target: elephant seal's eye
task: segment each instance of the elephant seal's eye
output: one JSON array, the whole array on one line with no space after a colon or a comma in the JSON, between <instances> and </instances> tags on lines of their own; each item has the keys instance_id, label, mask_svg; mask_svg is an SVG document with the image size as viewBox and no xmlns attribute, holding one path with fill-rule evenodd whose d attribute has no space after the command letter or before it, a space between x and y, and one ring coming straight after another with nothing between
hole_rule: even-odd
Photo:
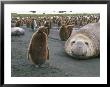
<instances>
[{"instance_id":1,"label":"elephant seal's eye","mask_svg":"<svg viewBox=\"0 0 110 87\"><path fill-rule=\"evenodd\" d=\"M71 44L72 45L76 42L74 41L72 41Z\"/></svg>"},{"instance_id":2,"label":"elephant seal's eye","mask_svg":"<svg viewBox=\"0 0 110 87\"><path fill-rule=\"evenodd\" d=\"M88 42L85 42L86 45L88 45Z\"/></svg>"},{"instance_id":3,"label":"elephant seal's eye","mask_svg":"<svg viewBox=\"0 0 110 87\"><path fill-rule=\"evenodd\" d=\"M74 43L75 43L75 41L71 42Z\"/></svg>"}]
</instances>

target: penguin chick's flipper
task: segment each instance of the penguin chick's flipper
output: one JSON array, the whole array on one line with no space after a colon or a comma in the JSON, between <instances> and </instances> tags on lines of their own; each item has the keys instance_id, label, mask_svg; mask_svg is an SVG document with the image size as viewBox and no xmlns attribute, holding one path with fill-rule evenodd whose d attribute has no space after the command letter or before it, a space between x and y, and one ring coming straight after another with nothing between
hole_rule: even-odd
<instances>
[{"instance_id":1,"label":"penguin chick's flipper","mask_svg":"<svg viewBox=\"0 0 110 87\"><path fill-rule=\"evenodd\" d=\"M32 44L30 44L28 48L27 57L29 61L29 59L31 50Z\"/></svg>"},{"instance_id":2,"label":"penguin chick's flipper","mask_svg":"<svg viewBox=\"0 0 110 87\"><path fill-rule=\"evenodd\" d=\"M27 53L27 58L29 61L29 50Z\"/></svg>"},{"instance_id":3,"label":"penguin chick's flipper","mask_svg":"<svg viewBox=\"0 0 110 87\"><path fill-rule=\"evenodd\" d=\"M48 51L48 55L47 58L49 61L49 49L47 47Z\"/></svg>"}]
</instances>

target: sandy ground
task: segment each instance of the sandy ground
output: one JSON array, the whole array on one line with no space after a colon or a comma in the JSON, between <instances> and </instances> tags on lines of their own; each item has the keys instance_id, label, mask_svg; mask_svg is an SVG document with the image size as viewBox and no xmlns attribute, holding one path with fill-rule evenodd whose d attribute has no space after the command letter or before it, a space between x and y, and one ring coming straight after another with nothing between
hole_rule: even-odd
<instances>
[{"instance_id":1,"label":"sandy ground","mask_svg":"<svg viewBox=\"0 0 110 87\"><path fill-rule=\"evenodd\" d=\"M42 68L38 68L32 65L27 59L27 50L33 31L32 32L30 28L23 27L25 30L25 35L21 36L12 36L11 41L11 76L14 77L99 77L100 75L100 58L96 58L87 60L77 60L67 55L64 51L64 44L65 42L60 40L58 33L58 30L56 26L53 26L50 32L50 34L48 38L49 56L50 60L49 58L48 64L49 62L49 67Z\"/></svg>"}]
</instances>

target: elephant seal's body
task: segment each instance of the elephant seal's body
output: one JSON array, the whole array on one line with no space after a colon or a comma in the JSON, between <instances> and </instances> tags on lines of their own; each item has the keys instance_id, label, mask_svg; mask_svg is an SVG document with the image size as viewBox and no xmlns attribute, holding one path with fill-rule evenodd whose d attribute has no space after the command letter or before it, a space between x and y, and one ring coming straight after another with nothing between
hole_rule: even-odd
<instances>
[{"instance_id":1,"label":"elephant seal's body","mask_svg":"<svg viewBox=\"0 0 110 87\"><path fill-rule=\"evenodd\" d=\"M66 41L65 46L65 50L67 54L71 56L76 58L85 59L98 56L100 53L100 23L92 23L90 24L89 24L79 29L79 31L73 31L73 32L68 40Z\"/></svg>"},{"instance_id":2,"label":"elephant seal's body","mask_svg":"<svg viewBox=\"0 0 110 87\"><path fill-rule=\"evenodd\" d=\"M11 30L11 35L13 36L17 36L24 35L25 34L25 30L23 28L17 27L12 27Z\"/></svg>"}]
</instances>

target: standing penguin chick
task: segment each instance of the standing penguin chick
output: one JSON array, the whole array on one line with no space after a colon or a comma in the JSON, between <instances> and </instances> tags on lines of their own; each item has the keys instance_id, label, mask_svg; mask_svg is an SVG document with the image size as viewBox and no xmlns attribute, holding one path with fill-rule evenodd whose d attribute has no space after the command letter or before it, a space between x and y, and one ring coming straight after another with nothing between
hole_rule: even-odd
<instances>
[{"instance_id":1,"label":"standing penguin chick","mask_svg":"<svg viewBox=\"0 0 110 87\"><path fill-rule=\"evenodd\" d=\"M72 32L73 25L62 25L59 32L59 35L62 41L66 41L70 36Z\"/></svg>"},{"instance_id":2,"label":"standing penguin chick","mask_svg":"<svg viewBox=\"0 0 110 87\"><path fill-rule=\"evenodd\" d=\"M41 32L43 31L39 29L39 30L34 33L30 42L28 50L28 60L35 65L39 65L37 66L41 67L41 65L45 63L47 59L48 61L49 57L49 52L47 42L47 34L45 32Z\"/></svg>"},{"instance_id":3,"label":"standing penguin chick","mask_svg":"<svg viewBox=\"0 0 110 87\"><path fill-rule=\"evenodd\" d=\"M37 20L33 19L32 18L31 27L33 31L36 29L37 25L36 21Z\"/></svg>"},{"instance_id":4,"label":"standing penguin chick","mask_svg":"<svg viewBox=\"0 0 110 87\"><path fill-rule=\"evenodd\" d=\"M50 32L50 22L49 21L45 21L44 26L47 27L48 32L48 36Z\"/></svg>"}]
</instances>

